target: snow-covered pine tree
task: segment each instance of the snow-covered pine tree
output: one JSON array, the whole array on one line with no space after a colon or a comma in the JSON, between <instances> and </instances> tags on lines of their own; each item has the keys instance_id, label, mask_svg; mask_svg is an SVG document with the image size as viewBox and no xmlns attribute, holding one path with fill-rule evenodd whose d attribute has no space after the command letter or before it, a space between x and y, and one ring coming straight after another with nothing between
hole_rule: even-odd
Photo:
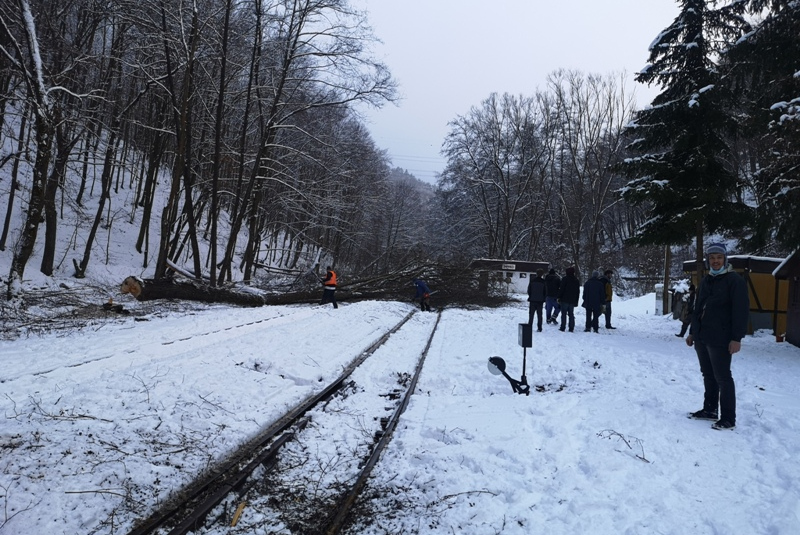
<instances>
[{"instance_id":1,"label":"snow-covered pine tree","mask_svg":"<svg viewBox=\"0 0 800 535\"><path fill-rule=\"evenodd\" d=\"M758 199L758 224L753 227L752 247L760 249L769 247L776 242L791 250L800 247L800 0L749 0L749 11L759 20L754 29L736 43L725 57L726 84L740 99L749 158L752 162L754 188Z\"/></svg>"},{"instance_id":2,"label":"snow-covered pine tree","mask_svg":"<svg viewBox=\"0 0 800 535\"><path fill-rule=\"evenodd\" d=\"M730 163L732 151L730 136L735 126L726 106L727 97L719 81L720 76L717 65L720 51L749 28L743 16L745 5L739 1L719 7L717 1L681 0L679 16L650 44L649 64L635 77L639 83L659 85L662 91L648 108L638 111L626 131L633 140L628 147L632 154L622 163L622 170L630 180L621 192L627 202L646 207L647 217L629 241L634 244L670 245L688 242L693 236L697 238L698 258L702 258L703 234L742 226L749 209L737 199L738 178Z\"/></svg>"}]
</instances>

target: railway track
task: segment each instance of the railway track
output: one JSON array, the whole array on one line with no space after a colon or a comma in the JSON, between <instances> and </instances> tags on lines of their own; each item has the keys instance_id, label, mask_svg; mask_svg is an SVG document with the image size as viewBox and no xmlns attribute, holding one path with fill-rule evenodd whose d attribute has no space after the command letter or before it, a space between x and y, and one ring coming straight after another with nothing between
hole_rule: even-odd
<instances>
[{"instance_id":1,"label":"railway track","mask_svg":"<svg viewBox=\"0 0 800 535\"><path fill-rule=\"evenodd\" d=\"M439 321L439 316L410 313L384 335L355 358L334 381L287 413L207 477L186 489L179 500L139 523L128 535L169 535L231 533L253 533L270 526L266 532L337 535L345 527L358 497L416 387L417 381Z\"/></svg>"}]
</instances>

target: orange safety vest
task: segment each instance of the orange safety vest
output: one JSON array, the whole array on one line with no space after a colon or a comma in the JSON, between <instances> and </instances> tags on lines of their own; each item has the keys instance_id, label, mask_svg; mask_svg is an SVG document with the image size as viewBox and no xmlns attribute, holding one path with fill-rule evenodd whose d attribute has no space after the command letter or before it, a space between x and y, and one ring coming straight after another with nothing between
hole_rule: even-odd
<instances>
[{"instance_id":1,"label":"orange safety vest","mask_svg":"<svg viewBox=\"0 0 800 535\"><path fill-rule=\"evenodd\" d=\"M336 273L332 270L331 270L327 272L328 276L324 282L324 286L329 287L336 287L337 283L337 278Z\"/></svg>"}]
</instances>

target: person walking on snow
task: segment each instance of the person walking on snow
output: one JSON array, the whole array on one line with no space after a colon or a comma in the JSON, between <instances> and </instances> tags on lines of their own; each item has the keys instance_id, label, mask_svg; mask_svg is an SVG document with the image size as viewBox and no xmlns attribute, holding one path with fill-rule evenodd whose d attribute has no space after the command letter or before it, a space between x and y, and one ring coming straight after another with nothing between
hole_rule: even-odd
<instances>
[{"instance_id":1,"label":"person walking on snow","mask_svg":"<svg viewBox=\"0 0 800 535\"><path fill-rule=\"evenodd\" d=\"M337 275L331 266L326 267L326 277L321 281L324 288L320 305L323 305L331 301L335 310L339 307L336 301L335 292L337 284Z\"/></svg>"},{"instance_id":2,"label":"person walking on snow","mask_svg":"<svg viewBox=\"0 0 800 535\"><path fill-rule=\"evenodd\" d=\"M528 324L532 326L534 314L536 314L538 319L537 328L538 332L542 332L542 322L543 324L542 311L546 296L546 285L545 280L541 277L543 270L539 269L533 276L530 281L527 289L529 305L529 317Z\"/></svg>"},{"instance_id":3,"label":"person walking on snow","mask_svg":"<svg viewBox=\"0 0 800 535\"><path fill-rule=\"evenodd\" d=\"M580 293L580 283L576 276L574 267L570 267L566 269L566 275L561 280L558 296L558 300L561 310L561 318L560 331L564 332L568 322L569 332L574 332L575 321L574 314L574 309L578 304Z\"/></svg>"},{"instance_id":4,"label":"person walking on snow","mask_svg":"<svg viewBox=\"0 0 800 535\"><path fill-rule=\"evenodd\" d=\"M560 311L560 307L558 303L558 295L561 279L556 273L555 269L551 268L548 274L545 278L546 290L546 300L545 304L546 316L546 323L556 325L558 316Z\"/></svg>"},{"instance_id":5,"label":"person walking on snow","mask_svg":"<svg viewBox=\"0 0 800 535\"><path fill-rule=\"evenodd\" d=\"M749 297L746 281L727 263L727 250L724 244L714 242L706 248L706 260L709 273L700 281L689 334L686 339L686 345L694 347L697 354L704 383L704 408L688 415L694 419L717 420L711 428L720 430L736 428L736 416L735 384L731 373L732 355L741 350L741 340L746 336L749 317ZM718 419L718 405L720 410Z\"/></svg>"},{"instance_id":6,"label":"person walking on snow","mask_svg":"<svg viewBox=\"0 0 800 535\"><path fill-rule=\"evenodd\" d=\"M583 291L583 306L586 310L586 317L585 332L593 331L599 333L599 317L602 312L606 297L605 286L601 280L599 271L594 270L591 278L584 284Z\"/></svg>"},{"instance_id":7,"label":"person walking on snow","mask_svg":"<svg viewBox=\"0 0 800 535\"><path fill-rule=\"evenodd\" d=\"M429 303L430 297L430 290L425 281L416 278L412 280L416 287L416 293L415 298L419 300L420 306L422 311L432 311Z\"/></svg>"}]
</instances>

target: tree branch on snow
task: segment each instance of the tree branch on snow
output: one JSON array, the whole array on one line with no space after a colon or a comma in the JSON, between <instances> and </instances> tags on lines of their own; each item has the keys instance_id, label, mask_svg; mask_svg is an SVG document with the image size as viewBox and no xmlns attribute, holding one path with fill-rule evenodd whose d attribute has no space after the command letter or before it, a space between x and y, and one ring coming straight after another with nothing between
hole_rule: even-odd
<instances>
[{"instance_id":1,"label":"tree branch on snow","mask_svg":"<svg viewBox=\"0 0 800 535\"><path fill-rule=\"evenodd\" d=\"M597 433L597 436L608 439L615 438L622 441L628 448L629 450L633 450L632 443L637 445L641 453L642 454L633 454L635 458L647 463L651 462L647 459L646 459L643 447L643 443L639 438L633 437L627 437L620 433L613 430L605 430Z\"/></svg>"}]
</instances>

